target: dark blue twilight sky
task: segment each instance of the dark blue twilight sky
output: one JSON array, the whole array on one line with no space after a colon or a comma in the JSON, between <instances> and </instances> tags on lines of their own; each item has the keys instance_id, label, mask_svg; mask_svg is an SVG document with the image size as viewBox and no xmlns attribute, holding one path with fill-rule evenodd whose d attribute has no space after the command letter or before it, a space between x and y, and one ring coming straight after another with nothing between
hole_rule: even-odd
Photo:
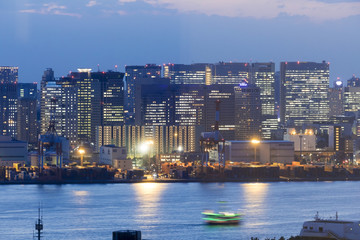
<instances>
[{"instance_id":1,"label":"dark blue twilight sky","mask_svg":"<svg viewBox=\"0 0 360 240\"><path fill-rule=\"evenodd\" d=\"M0 66L19 66L19 82L40 82L44 68L53 67L56 76L62 76L81 67L96 69L99 63L101 70L113 69L116 64L120 70L124 71L124 65L142 65L148 63L183 63L233 61L274 61L279 69L279 61L330 61L331 81L339 77L345 81L354 74L360 77L360 1L339 0L50 0L0 0Z\"/></svg>"}]
</instances>

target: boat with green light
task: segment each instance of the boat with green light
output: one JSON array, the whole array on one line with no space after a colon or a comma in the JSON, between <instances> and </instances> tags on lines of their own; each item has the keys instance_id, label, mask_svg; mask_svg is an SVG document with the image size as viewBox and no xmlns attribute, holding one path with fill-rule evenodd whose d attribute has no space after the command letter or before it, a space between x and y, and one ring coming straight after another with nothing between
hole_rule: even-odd
<instances>
[{"instance_id":1,"label":"boat with green light","mask_svg":"<svg viewBox=\"0 0 360 240\"><path fill-rule=\"evenodd\" d=\"M241 219L241 214L232 212L217 212L209 211L205 211L201 213L204 215L203 221L204 219L207 224L216 225L234 225L239 224L242 218Z\"/></svg>"}]
</instances>

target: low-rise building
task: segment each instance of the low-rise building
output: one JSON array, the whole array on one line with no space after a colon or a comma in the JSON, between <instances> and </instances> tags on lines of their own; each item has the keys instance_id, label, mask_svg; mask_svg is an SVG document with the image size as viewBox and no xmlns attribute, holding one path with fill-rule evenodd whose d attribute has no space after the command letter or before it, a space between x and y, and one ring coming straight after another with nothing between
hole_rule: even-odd
<instances>
[{"instance_id":1,"label":"low-rise building","mask_svg":"<svg viewBox=\"0 0 360 240\"><path fill-rule=\"evenodd\" d=\"M25 164L27 163L28 145L27 142L14 140L9 136L0 136L0 166L5 166L12 167L14 163L18 163Z\"/></svg>"},{"instance_id":2,"label":"low-rise building","mask_svg":"<svg viewBox=\"0 0 360 240\"><path fill-rule=\"evenodd\" d=\"M249 162L272 163L292 163L294 160L294 142L288 141L225 141L225 157L227 161L234 162Z\"/></svg>"},{"instance_id":3,"label":"low-rise building","mask_svg":"<svg viewBox=\"0 0 360 240\"><path fill-rule=\"evenodd\" d=\"M100 164L111 165L115 167L115 168L119 168L123 170L128 170L132 169L132 161L131 159L127 159L127 152L125 147L118 147L114 145L105 145L100 147L100 157L99 162Z\"/></svg>"}]
</instances>

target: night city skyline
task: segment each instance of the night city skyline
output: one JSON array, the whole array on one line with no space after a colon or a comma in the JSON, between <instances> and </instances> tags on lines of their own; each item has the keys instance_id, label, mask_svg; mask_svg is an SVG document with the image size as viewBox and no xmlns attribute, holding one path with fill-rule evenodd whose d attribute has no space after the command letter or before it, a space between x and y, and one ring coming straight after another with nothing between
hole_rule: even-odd
<instances>
[{"instance_id":1,"label":"night city skyline","mask_svg":"<svg viewBox=\"0 0 360 240\"><path fill-rule=\"evenodd\" d=\"M353 1L291 1L236 1L210 1L205 3L200 1L190 5L191 1L138 1L134 0L104 1L78 1L74 2L58 1L31 1L27 0L9 1L1 0L0 19L7 24L2 27L6 35L0 39L1 46L6 46L2 50L1 66L19 66L19 82L39 82L44 69L50 67L60 76L84 67L96 70L99 64L102 71L113 69L116 64L121 72L125 65L143 65L149 63L161 64L168 63L215 63L220 61L247 62L274 62L278 71L281 61L311 61L320 62L325 60L331 63L330 83L335 81L338 76L343 82L355 75L360 76L360 65L356 58L360 53L357 28L360 18L360 3Z\"/></svg>"},{"instance_id":2,"label":"night city skyline","mask_svg":"<svg viewBox=\"0 0 360 240\"><path fill-rule=\"evenodd\" d=\"M326 239L360 240L360 59L360 0L49 0L0 0L0 215L0 238L8 240L29 239L164 240L303 240Z\"/></svg>"}]
</instances>

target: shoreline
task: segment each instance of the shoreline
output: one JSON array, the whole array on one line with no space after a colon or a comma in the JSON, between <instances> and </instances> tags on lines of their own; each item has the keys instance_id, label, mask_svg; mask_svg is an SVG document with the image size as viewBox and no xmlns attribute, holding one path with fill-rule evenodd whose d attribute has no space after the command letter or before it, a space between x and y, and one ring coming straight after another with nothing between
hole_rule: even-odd
<instances>
[{"instance_id":1,"label":"shoreline","mask_svg":"<svg viewBox=\"0 0 360 240\"><path fill-rule=\"evenodd\" d=\"M295 178L279 177L281 178L269 179L155 179L133 180L72 180L50 181L36 181L38 180L30 181L4 181L0 182L0 185L55 185L78 184L121 184L144 183L228 183L257 183L280 182L325 182L332 181L330 182L347 181L360 181L360 177L340 178Z\"/></svg>"}]
</instances>

